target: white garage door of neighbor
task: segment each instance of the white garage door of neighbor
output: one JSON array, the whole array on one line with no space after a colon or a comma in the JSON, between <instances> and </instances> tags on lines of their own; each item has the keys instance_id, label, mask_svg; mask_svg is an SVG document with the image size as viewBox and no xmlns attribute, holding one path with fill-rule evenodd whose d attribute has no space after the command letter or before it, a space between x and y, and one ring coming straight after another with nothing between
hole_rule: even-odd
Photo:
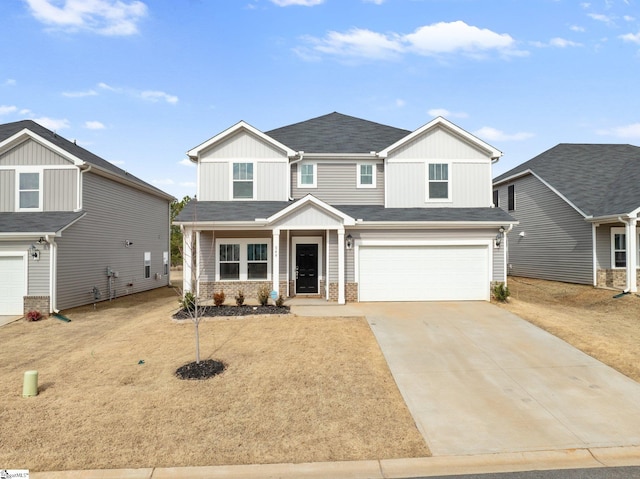
<instances>
[{"instance_id":1,"label":"white garage door of neighbor","mask_svg":"<svg viewBox=\"0 0 640 479\"><path fill-rule=\"evenodd\" d=\"M489 251L486 245L457 245L455 246L360 246L359 251L359 301L432 301L455 300L489 300Z\"/></svg>"},{"instance_id":2,"label":"white garage door of neighbor","mask_svg":"<svg viewBox=\"0 0 640 479\"><path fill-rule=\"evenodd\" d=\"M21 256L0 256L0 315L14 315L23 314L23 298L25 294L25 283L24 258Z\"/></svg>"}]
</instances>

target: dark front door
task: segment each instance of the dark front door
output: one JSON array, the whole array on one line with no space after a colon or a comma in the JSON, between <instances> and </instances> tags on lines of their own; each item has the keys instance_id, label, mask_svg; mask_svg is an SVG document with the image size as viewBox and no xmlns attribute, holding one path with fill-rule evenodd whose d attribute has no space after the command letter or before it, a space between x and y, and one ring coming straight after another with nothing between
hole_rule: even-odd
<instances>
[{"instance_id":1,"label":"dark front door","mask_svg":"<svg viewBox=\"0 0 640 479\"><path fill-rule=\"evenodd\" d=\"M298 244L296 247L296 293L301 294L318 294L318 244Z\"/></svg>"}]
</instances>

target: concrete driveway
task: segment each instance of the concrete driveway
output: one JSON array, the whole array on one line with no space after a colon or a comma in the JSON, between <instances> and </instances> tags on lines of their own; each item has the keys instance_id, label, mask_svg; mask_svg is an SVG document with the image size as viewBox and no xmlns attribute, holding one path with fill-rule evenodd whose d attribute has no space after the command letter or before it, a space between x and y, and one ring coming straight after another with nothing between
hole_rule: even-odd
<instances>
[{"instance_id":1,"label":"concrete driveway","mask_svg":"<svg viewBox=\"0 0 640 479\"><path fill-rule=\"evenodd\" d=\"M482 454L491 453L640 445L640 384L630 379L553 336L508 312L486 302L449 302L445 303L362 303L348 306L366 316L407 405L434 456Z\"/></svg>"}]
</instances>

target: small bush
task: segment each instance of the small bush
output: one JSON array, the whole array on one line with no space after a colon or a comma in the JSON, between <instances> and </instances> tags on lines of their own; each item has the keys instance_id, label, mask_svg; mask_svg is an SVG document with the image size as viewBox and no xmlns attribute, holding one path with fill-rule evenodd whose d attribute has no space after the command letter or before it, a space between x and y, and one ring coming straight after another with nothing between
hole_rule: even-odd
<instances>
[{"instance_id":1,"label":"small bush","mask_svg":"<svg viewBox=\"0 0 640 479\"><path fill-rule=\"evenodd\" d=\"M245 299L243 292L240 289L237 296L235 296L235 301L237 306L243 306Z\"/></svg>"},{"instance_id":2,"label":"small bush","mask_svg":"<svg viewBox=\"0 0 640 479\"><path fill-rule=\"evenodd\" d=\"M179 300L179 303L181 307L187 311L191 311L191 312L195 311L196 299L195 294L189 291L185 293L183 298Z\"/></svg>"},{"instance_id":3,"label":"small bush","mask_svg":"<svg viewBox=\"0 0 640 479\"><path fill-rule=\"evenodd\" d=\"M493 295L496 300L502 302L506 302L509 296L510 296L510 292L507 286L503 283L499 283L494 286L493 291Z\"/></svg>"},{"instance_id":4,"label":"small bush","mask_svg":"<svg viewBox=\"0 0 640 479\"><path fill-rule=\"evenodd\" d=\"M269 288L265 286L260 286L257 293L257 298L260 305L264 306L268 305L268 303L270 296L270 292Z\"/></svg>"},{"instance_id":5,"label":"small bush","mask_svg":"<svg viewBox=\"0 0 640 479\"><path fill-rule=\"evenodd\" d=\"M31 322L34 321L38 321L42 319L42 315L39 311L35 310L32 310L28 312L26 316L26 320Z\"/></svg>"},{"instance_id":6,"label":"small bush","mask_svg":"<svg viewBox=\"0 0 640 479\"><path fill-rule=\"evenodd\" d=\"M275 301L277 307L282 307L284 304L285 298L284 298L281 293L278 298L276 299L276 303Z\"/></svg>"},{"instance_id":7,"label":"small bush","mask_svg":"<svg viewBox=\"0 0 640 479\"><path fill-rule=\"evenodd\" d=\"M223 305L226 297L224 291L219 291L221 292L214 293L213 297L215 306L219 306L218 307Z\"/></svg>"}]
</instances>

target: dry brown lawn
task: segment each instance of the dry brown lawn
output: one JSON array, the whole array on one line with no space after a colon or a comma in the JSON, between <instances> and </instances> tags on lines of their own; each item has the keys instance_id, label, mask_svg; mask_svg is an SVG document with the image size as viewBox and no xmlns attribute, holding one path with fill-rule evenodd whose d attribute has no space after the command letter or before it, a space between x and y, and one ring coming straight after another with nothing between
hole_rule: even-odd
<instances>
[{"instance_id":1,"label":"dry brown lawn","mask_svg":"<svg viewBox=\"0 0 640 479\"><path fill-rule=\"evenodd\" d=\"M528 278L510 277L508 283L512 295L508 303L500 305L532 323L548 331L602 362L616 369L636 381L640 381L640 297L635 294L629 294L619 298L613 296L620 292L606 289L597 289L590 286L546 281Z\"/></svg>"},{"instance_id":2,"label":"dry brown lawn","mask_svg":"<svg viewBox=\"0 0 640 479\"><path fill-rule=\"evenodd\" d=\"M66 311L70 324L53 318L33 323L19 321L0 328L0 425L0 466L7 468L25 468L33 471L82 469L156 467L349 460L428 456L429 451L402 399L377 344L364 318L308 318L291 315L208 321L200 325L202 359L214 358L228 365L223 374L204 381L181 381L173 374L178 367L195 359L193 324L176 324L169 319L177 304L177 294L168 287L112 301ZM39 396L22 398L23 373L33 368L39 372Z\"/></svg>"}]
</instances>

